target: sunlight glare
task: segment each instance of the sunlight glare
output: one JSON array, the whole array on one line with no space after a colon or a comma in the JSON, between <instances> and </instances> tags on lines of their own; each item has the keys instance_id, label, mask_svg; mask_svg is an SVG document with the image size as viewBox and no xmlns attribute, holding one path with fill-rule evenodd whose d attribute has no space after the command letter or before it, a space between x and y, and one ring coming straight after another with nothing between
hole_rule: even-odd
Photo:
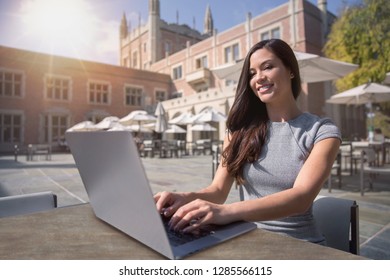
<instances>
[{"instance_id":1,"label":"sunlight glare","mask_svg":"<svg viewBox=\"0 0 390 280\"><path fill-rule=\"evenodd\" d=\"M25 0L22 4L21 9L26 32L42 42L45 42L53 46L58 45L64 45L71 44L76 49L91 44L97 30L97 21L90 8L84 0Z\"/></svg>"}]
</instances>

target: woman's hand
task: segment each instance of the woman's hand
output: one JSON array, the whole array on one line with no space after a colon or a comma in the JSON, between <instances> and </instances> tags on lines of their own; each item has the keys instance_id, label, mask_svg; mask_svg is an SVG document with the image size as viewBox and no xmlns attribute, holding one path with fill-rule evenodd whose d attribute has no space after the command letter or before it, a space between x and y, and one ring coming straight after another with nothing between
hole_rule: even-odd
<instances>
[{"instance_id":1,"label":"woman's hand","mask_svg":"<svg viewBox=\"0 0 390 280\"><path fill-rule=\"evenodd\" d=\"M158 193L154 195L154 198L156 203L157 211L161 213L165 216L167 217L171 217L179 208L190 201L189 194L190 193L175 193L164 191Z\"/></svg>"},{"instance_id":2,"label":"woman's hand","mask_svg":"<svg viewBox=\"0 0 390 280\"><path fill-rule=\"evenodd\" d=\"M172 216L169 223L170 228L176 231L181 231L185 233L195 232L205 226L211 224L225 224L231 222L229 219L229 215L227 215L227 205L215 204L201 199L197 199L180 207Z\"/></svg>"}]
</instances>

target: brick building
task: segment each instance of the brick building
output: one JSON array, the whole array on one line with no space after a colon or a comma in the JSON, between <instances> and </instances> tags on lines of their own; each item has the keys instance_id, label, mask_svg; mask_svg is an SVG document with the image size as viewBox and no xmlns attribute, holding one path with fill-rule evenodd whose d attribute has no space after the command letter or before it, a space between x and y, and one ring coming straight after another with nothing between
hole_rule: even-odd
<instances>
[{"instance_id":1,"label":"brick building","mask_svg":"<svg viewBox=\"0 0 390 280\"><path fill-rule=\"evenodd\" d=\"M74 124L86 120L90 120L96 123L108 116L114 116L123 117L133 110L143 109L161 100L165 100L171 89L171 83L168 75L110 65L55 56L0 46L0 152L12 151L15 144L44 143L52 143L54 149L64 137L65 130Z\"/></svg>"},{"instance_id":2,"label":"brick building","mask_svg":"<svg viewBox=\"0 0 390 280\"><path fill-rule=\"evenodd\" d=\"M336 17L327 11L327 5L325 0L318 0L317 6L306 0L290 0L279 6L262 14L254 16L248 13L244 22L220 33L214 30L211 10L207 6L204 21L203 39L197 43L195 37L186 41L186 47L182 46L186 38L179 34L189 34L187 26L168 25L160 16L159 8L160 0L149 0L149 17L146 24L129 31L122 20L121 31L121 65L125 67L150 69L154 72L164 73L171 76L173 85L170 99L163 103L170 119L189 111L193 113L197 113L204 108L210 106L225 114L229 111L235 92L235 85L237 81L226 79L221 80L214 74L213 69L226 66L243 59L252 45L262 39L279 38L289 43L295 51L307 52L321 55L326 36ZM328 115L336 119L340 117L334 106L325 104L325 100L333 94L332 82L319 83L303 84L303 91L298 99L299 105L303 111L308 111L321 116ZM172 45L172 33L166 34L174 27L182 32L175 32L178 50L172 54L168 46ZM144 64L137 63L142 49L149 55L143 58ZM215 125L220 133L217 137L222 138L224 133L224 124Z\"/></svg>"},{"instance_id":3,"label":"brick building","mask_svg":"<svg viewBox=\"0 0 390 280\"><path fill-rule=\"evenodd\" d=\"M65 129L83 120L90 120L97 122L107 115L122 117L134 110L143 109L151 112L158 101L162 101L170 119L186 112L197 113L206 107L213 107L226 115L234 98L236 81L227 79L219 79L212 70L231 64L244 58L250 47L257 41L270 37L284 39L297 51L320 54L328 31L336 16L327 11L326 0L318 0L318 4L314 5L306 0L288 0L283 4L262 14L253 16L248 13L244 22L229 29L218 33L214 28L211 8L207 6L205 12L203 33L185 24L169 23L160 18L160 0L149 0L149 12L146 24L131 28L124 14L119 25L120 55L119 66L91 62L3 47L0 48L0 152L13 150L14 144L43 143L50 143L55 146L63 137ZM325 100L333 94L332 83L321 83L303 84L303 91L298 101L302 110L311 112L321 116L326 115L333 117L338 123L341 115L330 105L326 105ZM224 133L224 123L214 124L218 130L215 137L222 138Z\"/></svg>"}]
</instances>

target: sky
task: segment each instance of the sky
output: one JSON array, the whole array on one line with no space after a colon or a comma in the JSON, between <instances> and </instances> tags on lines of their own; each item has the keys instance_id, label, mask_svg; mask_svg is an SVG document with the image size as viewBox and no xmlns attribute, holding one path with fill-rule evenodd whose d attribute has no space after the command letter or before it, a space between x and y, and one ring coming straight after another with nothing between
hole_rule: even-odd
<instances>
[{"instance_id":1,"label":"sky","mask_svg":"<svg viewBox=\"0 0 390 280\"><path fill-rule=\"evenodd\" d=\"M148 0L0 0L0 45L10 47L87 60L117 65L119 60L119 29L121 18L124 13L132 28L138 26L140 17L142 25L147 21L148 13ZM187 24L191 27L195 26L198 31L203 32L203 21L207 5L210 5L214 23L214 28L221 32L244 22L249 11L253 17L289 1L287 0L160 0L160 17L169 23ZM346 5L359 3L363 0L327 0L328 10L337 16ZM318 0L307 0L316 5Z\"/></svg>"}]
</instances>

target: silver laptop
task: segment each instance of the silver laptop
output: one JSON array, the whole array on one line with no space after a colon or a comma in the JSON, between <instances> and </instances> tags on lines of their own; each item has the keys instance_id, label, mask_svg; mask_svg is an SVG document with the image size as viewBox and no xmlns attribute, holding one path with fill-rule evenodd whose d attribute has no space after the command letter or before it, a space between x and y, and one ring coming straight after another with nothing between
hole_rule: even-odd
<instances>
[{"instance_id":1,"label":"silver laptop","mask_svg":"<svg viewBox=\"0 0 390 280\"><path fill-rule=\"evenodd\" d=\"M187 234L179 235L168 230L164 220L157 210L151 189L131 133L127 131L80 131L78 132L66 132L66 140L70 148L89 198L90 203L97 217L165 256L171 259L179 259L196 252L257 228L254 223L242 222L233 223L225 226L219 226L195 236Z\"/></svg>"}]
</instances>

